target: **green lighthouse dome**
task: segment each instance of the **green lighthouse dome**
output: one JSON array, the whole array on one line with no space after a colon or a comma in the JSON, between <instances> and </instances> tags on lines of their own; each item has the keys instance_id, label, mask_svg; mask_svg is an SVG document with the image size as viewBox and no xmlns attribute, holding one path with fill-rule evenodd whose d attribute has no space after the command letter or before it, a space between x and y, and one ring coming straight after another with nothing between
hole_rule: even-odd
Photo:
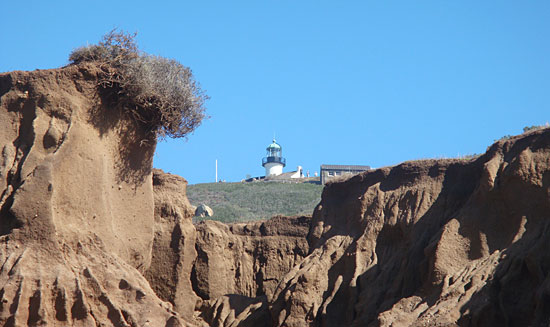
<instances>
[{"instance_id":1,"label":"green lighthouse dome","mask_svg":"<svg viewBox=\"0 0 550 327\"><path fill-rule=\"evenodd\" d=\"M276 150L282 150L282 147L277 143L275 139L273 139L273 142L265 149L269 152Z\"/></svg>"}]
</instances>

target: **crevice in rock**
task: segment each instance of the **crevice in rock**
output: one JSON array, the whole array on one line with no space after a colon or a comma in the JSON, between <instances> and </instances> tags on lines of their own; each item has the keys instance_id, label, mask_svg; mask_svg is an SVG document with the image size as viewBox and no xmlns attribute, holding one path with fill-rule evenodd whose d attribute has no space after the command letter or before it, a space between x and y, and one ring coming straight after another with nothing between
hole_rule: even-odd
<instances>
[{"instance_id":1,"label":"crevice in rock","mask_svg":"<svg viewBox=\"0 0 550 327\"><path fill-rule=\"evenodd\" d=\"M0 235L5 235L11 232L15 228L20 228L23 224L10 211L14 201L14 196L17 190L24 182L24 178L21 174L22 167L31 150L35 137L33 125L36 115L36 105L33 100L29 100L19 105L8 105L8 110L17 110L20 117L19 124L19 131L18 136L13 143L16 153L15 158L10 169L6 169L7 173L6 180L7 186L2 197L3 201L0 208Z\"/></svg>"}]
</instances>

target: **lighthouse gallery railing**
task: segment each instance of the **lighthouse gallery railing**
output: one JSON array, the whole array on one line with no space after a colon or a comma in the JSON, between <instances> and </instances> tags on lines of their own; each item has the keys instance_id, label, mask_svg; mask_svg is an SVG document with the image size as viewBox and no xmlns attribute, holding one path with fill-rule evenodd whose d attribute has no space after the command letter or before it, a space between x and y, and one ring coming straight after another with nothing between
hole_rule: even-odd
<instances>
[{"instance_id":1,"label":"lighthouse gallery railing","mask_svg":"<svg viewBox=\"0 0 550 327\"><path fill-rule=\"evenodd\" d=\"M286 165L286 159L282 157L277 157L272 156L268 157L264 157L262 160L262 165L264 165L267 163L282 163L280 164Z\"/></svg>"}]
</instances>

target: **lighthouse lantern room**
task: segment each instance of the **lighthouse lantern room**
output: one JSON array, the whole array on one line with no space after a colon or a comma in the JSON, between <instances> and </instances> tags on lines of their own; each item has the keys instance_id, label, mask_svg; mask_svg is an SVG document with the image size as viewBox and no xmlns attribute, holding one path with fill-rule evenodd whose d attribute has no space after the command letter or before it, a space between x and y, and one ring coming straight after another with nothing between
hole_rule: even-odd
<instances>
[{"instance_id":1,"label":"lighthouse lantern room","mask_svg":"<svg viewBox=\"0 0 550 327\"><path fill-rule=\"evenodd\" d=\"M276 176L282 174L283 168L286 164L286 160L282 156L282 147L277 143L275 139L273 139L273 142L266 148L267 154L262 160L262 166L266 169L265 177L272 176Z\"/></svg>"}]
</instances>

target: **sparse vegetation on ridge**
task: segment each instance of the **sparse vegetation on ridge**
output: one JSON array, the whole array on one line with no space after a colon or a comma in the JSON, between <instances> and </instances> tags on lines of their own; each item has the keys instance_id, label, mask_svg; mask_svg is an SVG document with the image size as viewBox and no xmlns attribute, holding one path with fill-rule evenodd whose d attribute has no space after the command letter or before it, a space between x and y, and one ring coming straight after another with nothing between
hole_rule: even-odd
<instances>
[{"instance_id":1,"label":"sparse vegetation on ridge","mask_svg":"<svg viewBox=\"0 0 550 327\"><path fill-rule=\"evenodd\" d=\"M101 87L117 93L118 104L128 108L135 118L144 123L160 138L168 137L179 138L184 137L197 128L205 117L205 102L208 98L194 79L191 70L174 60L147 54L139 51L135 39L136 34L130 34L116 30L112 30L96 45L89 45L75 49L69 56L69 61L74 64L85 62L99 63L104 73L100 81Z\"/></svg>"},{"instance_id":2,"label":"sparse vegetation on ridge","mask_svg":"<svg viewBox=\"0 0 550 327\"><path fill-rule=\"evenodd\" d=\"M258 183L211 183L188 185L187 194L190 201L195 206L204 203L212 208L215 216L207 218L224 222L248 221L266 219L278 214L290 216L303 214L311 215L315 207L320 201L323 186L318 184L302 183L256 182Z\"/></svg>"},{"instance_id":3,"label":"sparse vegetation on ridge","mask_svg":"<svg viewBox=\"0 0 550 327\"><path fill-rule=\"evenodd\" d=\"M530 131L534 131L544 129L550 127L550 126L547 122L546 125L537 125L527 126L523 128L523 133L526 133Z\"/></svg>"},{"instance_id":4,"label":"sparse vegetation on ridge","mask_svg":"<svg viewBox=\"0 0 550 327\"><path fill-rule=\"evenodd\" d=\"M525 126L523 129L522 135L523 134L529 132L543 129L548 128L550 127L550 124L548 123L544 124L546 125L539 125ZM508 140L510 139L515 135L511 135L507 134L509 135L504 135L504 136L494 141Z\"/></svg>"}]
</instances>

